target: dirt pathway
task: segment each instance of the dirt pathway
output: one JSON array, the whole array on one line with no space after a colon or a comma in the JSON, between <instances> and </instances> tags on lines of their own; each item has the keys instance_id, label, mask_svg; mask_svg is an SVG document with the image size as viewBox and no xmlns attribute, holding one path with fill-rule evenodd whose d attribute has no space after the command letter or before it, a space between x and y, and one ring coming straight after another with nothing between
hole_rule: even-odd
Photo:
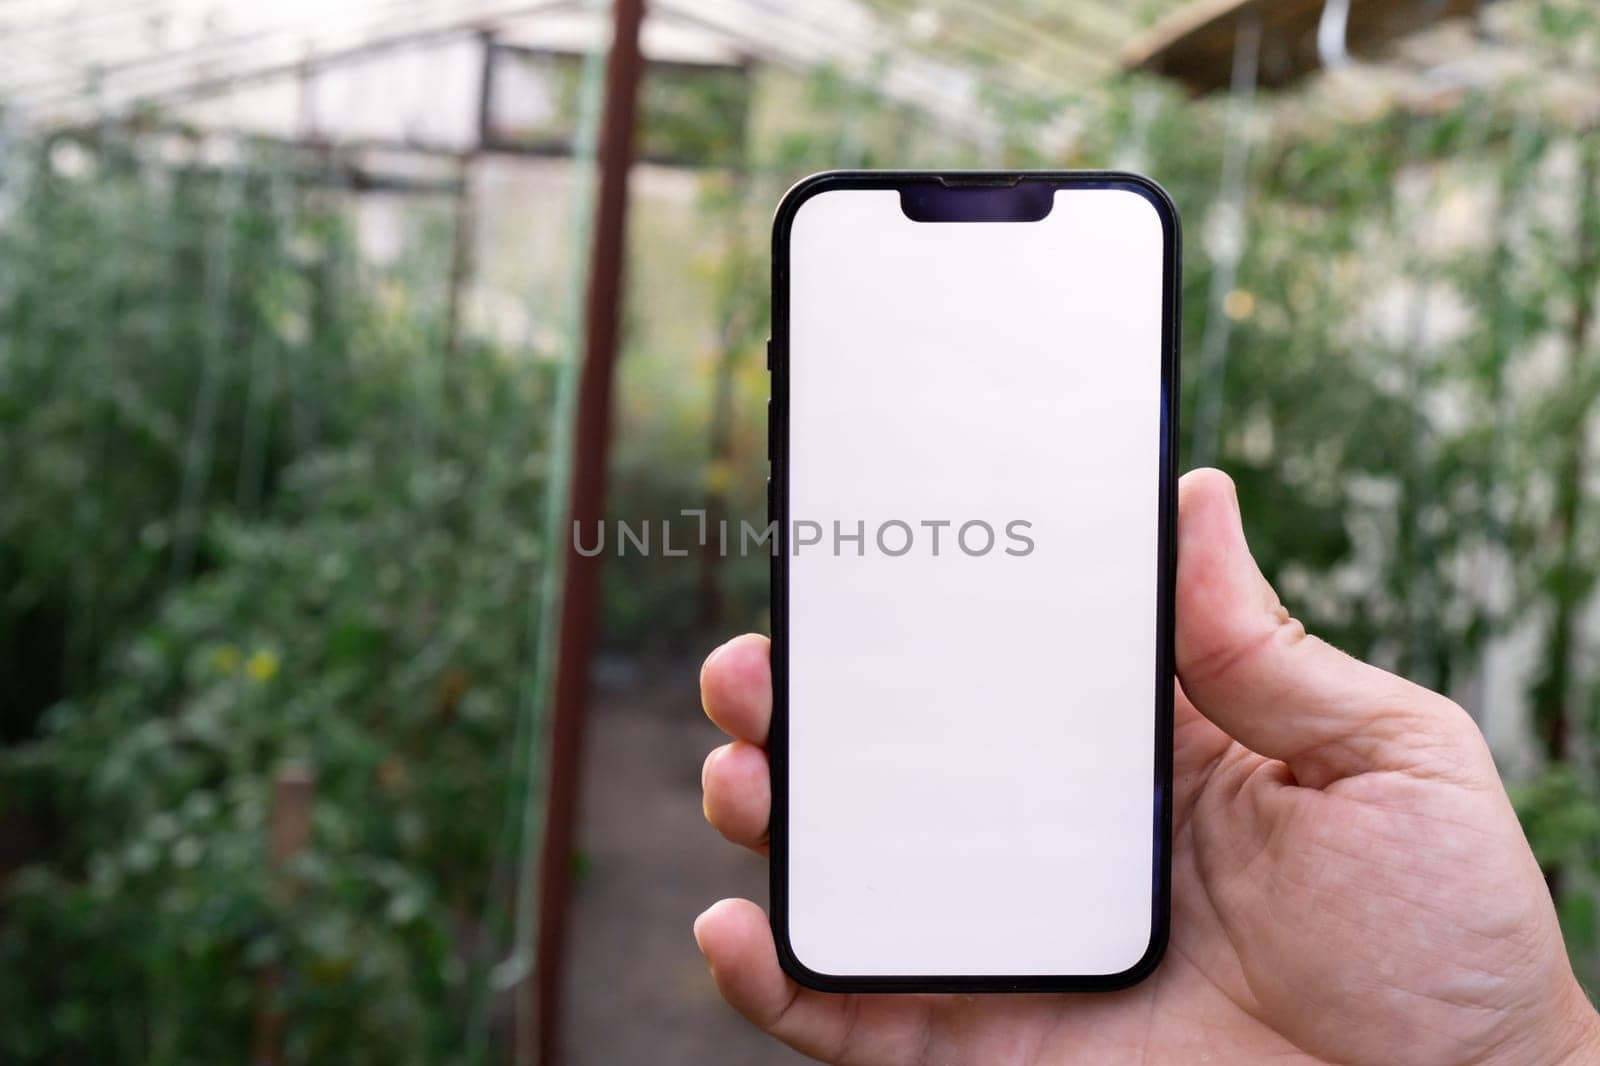
<instances>
[{"instance_id":1,"label":"dirt pathway","mask_svg":"<svg viewBox=\"0 0 1600 1066\"><path fill-rule=\"evenodd\" d=\"M587 736L579 830L580 872L574 886L564 1030L564 1061L575 1066L768 1066L809 1061L775 1044L743 1023L718 997L691 935L692 920L705 906L723 896L740 895L766 902L766 861L727 844L702 820L699 777L704 755L721 737L700 712L696 684L697 663L622 675L613 667L597 692Z\"/></svg>"}]
</instances>

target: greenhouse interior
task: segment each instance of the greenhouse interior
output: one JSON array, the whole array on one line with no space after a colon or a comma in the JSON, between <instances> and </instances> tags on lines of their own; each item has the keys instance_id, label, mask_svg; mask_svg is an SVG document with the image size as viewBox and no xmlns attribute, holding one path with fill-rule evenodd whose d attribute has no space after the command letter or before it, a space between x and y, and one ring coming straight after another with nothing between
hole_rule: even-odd
<instances>
[{"instance_id":1,"label":"greenhouse interior","mask_svg":"<svg viewBox=\"0 0 1600 1066\"><path fill-rule=\"evenodd\" d=\"M694 693L700 659L721 639L770 626L767 558L621 551L578 563L564 550L568 522L583 513L692 539L695 519L765 521L771 222L783 192L808 173L836 169L1130 169L1160 181L1184 218L1180 467L1219 466L1233 478L1260 567L1306 627L1344 650L1452 697L1482 729L1550 888L1578 977L1600 982L1600 326L1600 8L1582 0L358 0L11 0L0 5L0 1055L6 1063L797 1063L723 1005L688 932L696 912L724 893L766 898L765 862L730 850L701 819L699 762L713 734Z\"/></svg>"}]
</instances>

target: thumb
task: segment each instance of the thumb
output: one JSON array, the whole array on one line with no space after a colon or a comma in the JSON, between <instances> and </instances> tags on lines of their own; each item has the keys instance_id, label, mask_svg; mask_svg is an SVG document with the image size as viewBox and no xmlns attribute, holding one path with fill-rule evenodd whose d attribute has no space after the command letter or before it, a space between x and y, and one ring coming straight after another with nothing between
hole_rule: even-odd
<instances>
[{"instance_id":1,"label":"thumb","mask_svg":"<svg viewBox=\"0 0 1600 1066\"><path fill-rule=\"evenodd\" d=\"M1182 689L1201 713L1246 747L1287 764L1300 784L1318 788L1344 777L1380 770L1478 777L1489 755L1467 714L1444 697L1360 661L1311 636L1287 612L1249 553L1233 482L1219 470L1203 469L1186 474L1180 482L1176 611L1176 661Z\"/></svg>"}]
</instances>

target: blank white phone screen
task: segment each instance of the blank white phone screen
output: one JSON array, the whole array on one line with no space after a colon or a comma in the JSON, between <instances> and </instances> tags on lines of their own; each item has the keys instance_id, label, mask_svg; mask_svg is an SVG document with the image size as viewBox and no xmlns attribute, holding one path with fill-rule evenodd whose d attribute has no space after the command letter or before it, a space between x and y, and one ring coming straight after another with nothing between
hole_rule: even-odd
<instances>
[{"instance_id":1,"label":"blank white phone screen","mask_svg":"<svg viewBox=\"0 0 1600 1066\"><path fill-rule=\"evenodd\" d=\"M904 215L897 190L825 189L801 203L790 230L788 495L792 536L788 568L788 932L796 959L829 976L1113 975L1138 964L1151 943L1154 882L1157 621L1164 239L1161 217L1149 199L1125 188L1057 189L1049 215L1037 222L916 222Z\"/></svg>"}]
</instances>

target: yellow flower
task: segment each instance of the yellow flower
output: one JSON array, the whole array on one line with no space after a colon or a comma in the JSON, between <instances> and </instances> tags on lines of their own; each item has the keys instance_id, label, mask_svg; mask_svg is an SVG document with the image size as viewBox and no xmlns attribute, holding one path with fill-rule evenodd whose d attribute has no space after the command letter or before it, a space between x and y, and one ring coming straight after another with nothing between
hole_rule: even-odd
<instances>
[{"instance_id":1,"label":"yellow flower","mask_svg":"<svg viewBox=\"0 0 1600 1066\"><path fill-rule=\"evenodd\" d=\"M1256 305L1256 298L1248 289L1236 288L1228 293L1224 300L1223 306L1224 314L1233 321L1244 321L1253 315Z\"/></svg>"},{"instance_id":2,"label":"yellow flower","mask_svg":"<svg viewBox=\"0 0 1600 1066\"><path fill-rule=\"evenodd\" d=\"M715 461L708 464L704 471L704 484L707 491L720 494L727 491L733 480L733 471L730 464L724 461Z\"/></svg>"},{"instance_id":3,"label":"yellow flower","mask_svg":"<svg viewBox=\"0 0 1600 1066\"><path fill-rule=\"evenodd\" d=\"M258 649L249 658L245 665L248 676L255 682L262 683L270 680L277 674L280 663L278 656L272 651L265 649Z\"/></svg>"},{"instance_id":4,"label":"yellow flower","mask_svg":"<svg viewBox=\"0 0 1600 1066\"><path fill-rule=\"evenodd\" d=\"M231 674L239 668L241 661L241 656L238 648L231 644L225 644L214 649L211 655L211 663L220 673Z\"/></svg>"}]
</instances>

